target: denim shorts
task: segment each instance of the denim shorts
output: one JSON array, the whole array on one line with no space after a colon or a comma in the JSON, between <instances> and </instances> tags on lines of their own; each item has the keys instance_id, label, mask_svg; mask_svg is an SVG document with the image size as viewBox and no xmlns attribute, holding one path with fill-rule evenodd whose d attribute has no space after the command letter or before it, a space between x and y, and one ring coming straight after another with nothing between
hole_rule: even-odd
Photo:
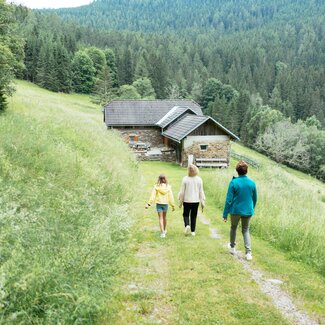
<instances>
[{"instance_id":1,"label":"denim shorts","mask_svg":"<svg viewBox=\"0 0 325 325\"><path fill-rule=\"evenodd\" d=\"M161 212L167 212L168 208L168 204L158 204L157 202L156 207L156 211L160 213Z\"/></svg>"}]
</instances>

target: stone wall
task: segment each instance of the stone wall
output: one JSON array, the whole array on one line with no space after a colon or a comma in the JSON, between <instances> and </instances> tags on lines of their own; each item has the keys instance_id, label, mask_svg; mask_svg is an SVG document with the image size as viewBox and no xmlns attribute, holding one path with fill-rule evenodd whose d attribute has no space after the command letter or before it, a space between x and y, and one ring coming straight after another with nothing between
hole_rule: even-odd
<instances>
[{"instance_id":1,"label":"stone wall","mask_svg":"<svg viewBox=\"0 0 325 325\"><path fill-rule=\"evenodd\" d=\"M188 155L194 155L194 162L196 158L225 158L229 163L230 153L230 140L225 140L220 141L201 141L203 140L197 141L193 141L190 146L185 146L182 155L182 165L187 167L188 161ZM200 145L202 144L208 145L207 149L206 151L200 150Z\"/></svg>"},{"instance_id":2,"label":"stone wall","mask_svg":"<svg viewBox=\"0 0 325 325\"><path fill-rule=\"evenodd\" d=\"M143 142L149 145L150 145L151 148L156 147L163 147L163 138L161 134L161 130L158 128L152 127L154 128L115 128L113 129L119 131L122 137L126 143L129 143L129 136L132 135L138 135L138 140L139 142Z\"/></svg>"}]
</instances>

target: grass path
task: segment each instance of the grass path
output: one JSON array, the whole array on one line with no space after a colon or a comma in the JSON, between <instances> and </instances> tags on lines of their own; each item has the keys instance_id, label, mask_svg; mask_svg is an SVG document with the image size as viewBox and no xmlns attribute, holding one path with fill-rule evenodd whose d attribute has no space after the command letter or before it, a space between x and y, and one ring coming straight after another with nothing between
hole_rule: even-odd
<instances>
[{"instance_id":1,"label":"grass path","mask_svg":"<svg viewBox=\"0 0 325 325\"><path fill-rule=\"evenodd\" d=\"M106 321L115 324L325 324L325 313L321 298L324 287L324 279L298 263L287 260L284 254L277 251L263 241L253 237L254 260L249 264L239 257L235 258L228 253L227 248L229 225L216 218L221 212L208 205L204 215L198 221L196 237L184 237L183 232L182 210L178 209L173 213L169 210L167 239L160 239L158 222L154 208L148 211L143 210L144 204L159 173L166 173L173 187L176 198L180 182L186 170L171 164L157 163L141 163L140 168L143 175L143 188L139 195L139 202L136 208L138 220L132 231L132 243L129 253L123 262L125 271L118 279L113 301L110 305L110 313ZM203 179L209 175L204 170L201 174ZM302 311L304 309L312 314L312 318ZM244 248L239 238L239 249Z\"/></svg>"}]
</instances>

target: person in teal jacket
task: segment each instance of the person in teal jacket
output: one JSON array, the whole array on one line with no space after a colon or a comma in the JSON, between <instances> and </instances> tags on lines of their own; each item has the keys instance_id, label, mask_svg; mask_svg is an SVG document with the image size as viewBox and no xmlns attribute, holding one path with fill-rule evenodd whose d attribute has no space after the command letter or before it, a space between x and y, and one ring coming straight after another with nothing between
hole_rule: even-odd
<instances>
[{"instance_id":1,"label":"person in teal jacket","mask_svg":"<svg viewBox=\"0 0 325 325\"><path fill-rule=\"evenodd\" d=\"M239 177L233 177L229 185L226 198L223 214L223 218L224 222L227 222L228 213L231 217L230 239L229 250L231 254L236 254L235 247L236 233L239 222L241 219L242 231L246 253L246 260L252 260L252 256L249 230L249 226L251 218L254 214L254 210L257 200L257 194L256 185L254 181L247 177L248 166L245 161L239 161L236 168Z\"/></svg>"}]
</instances>

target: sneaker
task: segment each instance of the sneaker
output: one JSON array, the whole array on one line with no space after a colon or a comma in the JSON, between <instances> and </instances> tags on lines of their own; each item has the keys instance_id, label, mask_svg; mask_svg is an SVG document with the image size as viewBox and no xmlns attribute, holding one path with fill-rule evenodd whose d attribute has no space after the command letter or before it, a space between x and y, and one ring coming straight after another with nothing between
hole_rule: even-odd
<instances>
[{"instance_id":1,"label":"sneaker","mask_svg":"<svg viewBox=\"0 0 325 325\"><path fill-rule=\"evenodd\" d=\"M186 226L184 231L185 235L189 235L191 231L190 228L190 226L188 225Z\"/></svg>"},{"instance_id":2,"label":"sneaker","mask_svg":"<svg viewBox=\"0 0 325 325\"><path fill-rule=\"evenodd\" d=\"M167 235L167 230L164 230L164 234Z\"/></svg>"},{"instance_id":3,"label":"sneaker","mask_svg":"<svg viewBox=\"0 0 325 325\"><path fill-rule=\"evenodd\" d=\"M230 242L228 245L229 253L233 255L237 254L236 253L236 251L235 247L231 247L230 244Z\"/></svg>"},{"instance_id":4,"label":"sneaker","mask_svg":"<svg viewBox=\"0 0 325 325\"><path fill-rule=\"evenodd\" d=\"M191 232L191 235L194 236L195 236L195 232Z\"/></svg>"},{"instance_id":5,"label":"sneaker","mask_svg":"<svg viewBox=\"0 0 325 325\"><path fill-rule=\"evenodd\" d=\"M252 259L252 254L251 253L247 253L246 255L246 259L247 261L251 261Z\"/></svg>"},{"instance_id":6,"label":"sneaker","mask_svg":"<svg viewBox=\"0 0 325 325\"><path fill-rule=\"evenodd\" d=\"M165 238L166 236L166 235L163 231L160 235L160 238Z\"/></svg>"}]
</instances>

